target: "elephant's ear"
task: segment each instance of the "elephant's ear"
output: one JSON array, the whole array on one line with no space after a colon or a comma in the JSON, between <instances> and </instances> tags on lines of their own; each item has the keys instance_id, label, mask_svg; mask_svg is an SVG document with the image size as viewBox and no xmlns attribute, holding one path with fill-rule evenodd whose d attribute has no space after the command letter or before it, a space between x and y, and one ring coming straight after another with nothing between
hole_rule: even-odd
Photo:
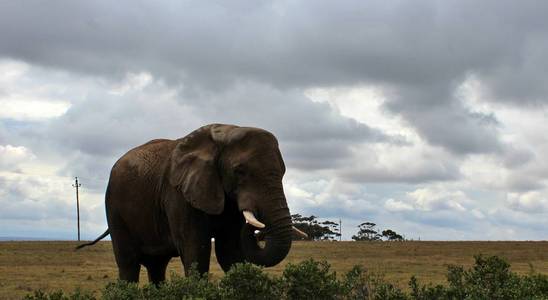
<instances>
[{"instance_id":1,"label":"elephant's ear","mask_svg":"<svg viewBox=\"0 0 548 300\"><path fill-rule=\"evenodd\" d=\"M209 214L220 214L224 208L224 192L219 172L217 168L217 158L219 151L219 146L212 140L210 128L202 128L179 140L172 154L169 175L169 181L182 195L192 206Z\"/></svg>"}]
</instances>

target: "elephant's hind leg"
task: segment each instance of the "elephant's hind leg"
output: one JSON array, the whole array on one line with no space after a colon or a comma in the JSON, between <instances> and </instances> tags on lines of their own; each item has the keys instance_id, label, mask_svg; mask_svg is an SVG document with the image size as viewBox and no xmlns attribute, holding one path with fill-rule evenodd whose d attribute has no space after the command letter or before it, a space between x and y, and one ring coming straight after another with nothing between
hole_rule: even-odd
<instances>
[{"instance_id":1,"label":"elephant's hind leg","mask_svg":"<svg viewBox=\"0 0 548 300\"><path fill-rule=\"evenodd\" d=\"M138 250L134 242L127 231L117 228L110 228L114 253L119 272L119 279L131 282L138 282L141 266L138 259Z\"/></svg>"},{"instance_id":2,"label":"elephant's hind leg","mask_svg":"<svg viewBox=\"0 0 548 300\"><path fill-rule=\"evenodd\" d=\"M139 280L140 269L141 265L137 263L135 264L131 264L119 265L119 279L122 280L130 282L138 282Z\"/></svg>"},{"instance_id":3,"label":"elephant's hind leg","mask_svg":"<svg viewBox=\"0 0 548 300\"><path fill-rule=\"evenodd\" d=\"M153 283L153 284L157 285L165 280L165 275L167 266L171 258L172 257L147 257L143 264L147 269L149 282Z\"/></svg>"}]
</instances>

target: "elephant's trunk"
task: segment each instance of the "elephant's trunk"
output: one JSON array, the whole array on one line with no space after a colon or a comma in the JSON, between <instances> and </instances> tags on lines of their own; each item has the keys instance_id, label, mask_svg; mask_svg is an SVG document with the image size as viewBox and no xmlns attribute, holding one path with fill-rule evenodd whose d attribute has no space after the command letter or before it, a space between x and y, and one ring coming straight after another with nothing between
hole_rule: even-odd
<instances>
[{"instance_id":1,"label":"elephant's trunk","mask_svg":"<svg viewBox=\"0 0 548 300\"><path fill-rule=\"evenodd\" d=\"M250 262L255 264L267 267L274 266L283 260L287 255L291 247L292 235L293 229L289 210L286 206L275 211L270 211L271 216L265 216L265 220L259 220L267 223L264 232L264 247L259 246L254 232L257 228L249 224L245 224L241 231L241 246L246 259Z\"/></svg>"}]
</instances>

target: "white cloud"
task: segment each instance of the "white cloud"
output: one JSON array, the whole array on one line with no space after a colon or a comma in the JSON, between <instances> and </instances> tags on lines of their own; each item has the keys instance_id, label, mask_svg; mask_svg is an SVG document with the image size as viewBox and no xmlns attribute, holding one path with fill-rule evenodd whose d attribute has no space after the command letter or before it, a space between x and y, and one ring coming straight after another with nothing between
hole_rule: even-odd
<instances>
[{"instance_id":1,"label":"white cloud","mask_svg":"<svg viewBox=\"0 0 548 300\"><path fill-rule=\"evenodd\" d=\"M392 114L383 107L387 97L384 93L389 93L380 86L359 86L355 87L332 87L328 88L318 87L307 89L303 93L314 102L324 102L328 103L342 115L347 117L352 118L361 123L368 124L374 128L377 128L391 135L405 137L410 140L418 138L417 134L409 127L405 125L399 116Z\"/></svg>"},{"instance_id":2,"label":"white cloud","mask_svg":"<svg viewBox=\"0 0 548 300\"><path fill-rule=\"evenodd\" d=\"M386 200L384 206L387 210L392 212L407 211L414 210L413 206L411 204L401 201L390 198L391 199Z\"/></svg>"},{"instance_id":3,"label":"white cloud","mask_svg":"<svg viewBox=\"0 0 548 300\"><path fill-rule=\"evenodd\" d=\"M543 189L547 185L548 174L545 170L548 165L548 159L544 154L548 149L548 137L543 133L548 132L548 107L544 106L531 107L527 105L516 106L506 102L498 102L493 99L493 95L488 91L486 85L479 76L470 75L459 88L459 97L469 110L491 116L499 122L498 130L502 147L497 153L480 154L468 156L464 161L461 169L470 186L482 188L494 189L504 192L509 191L521 193Z\"/></svg>"},{"instance_id":4,"label":"white cloud","mask_svg":"<svg viewBox=\"0 0 548 300\"><path fill-rule=\"evenodd\" d=\"M0 219L4 229L0 234L4 236L13 236L48 237L52 236L67 238L58 235L63 232L76 232L76 206L75 193L71 178L57 176L53 174L31 175L7 172L0 172L0 213ZM81 226L86 238L91 238L98 232L104 230L105 224L103 198L103 193L94 193L87 188L88 181L84 180L83 186L80 190L80 206Z\"/></svg>"},{"instance_id":5,"label":"white cloud","mask_svg":"<svg viewBox=\"0 0 548 300\"><path fill-rule=\"evenodd\" d=\"M319 87L307 89L303 92L313 101L327 103L343 115L381 130L394 138L381 143L354 145L352 149L353 155L352 163L338 170L345 179L357 182L414 182L454 180L459 177L459 170L452 155L440 147L432 147L411 127L397 114L392 113L384 106L387 98L394 97L389 89L378 86L359 86L355 87L337 87L323 88Z\"/></svg>"},{"instance_id":6,"label":"white cloud","mask_svg":"<svg viewBox=\"0 0 548 300\"><path fill-rule=\"evenodd\" d=\"M149 84L153 83L154 78L150 73L144 72L139 73L130 73L126 74L126 77L124 81L115 85L110 89L109 93L116 95L124 95L130 91L134 92L143 90Z\"/></svg>"},{"instance_id":7,"label":"white cloud","mask_svg":"<svg viewBox=\"0 0 548 300\"><path fill-rule=\"evenodd\" d=\"M505 183L510 172L503 166L496 156L488 155L474 155L468 157L462 161L461 168L460 169L465 179L468 183L470 187L478 189L503 190L506 188Z\"/></svg>"},{"instance_id":8,"label":"white cloud","mask_svg":"<svg viewBox=\"0 0 548 300\"><path fill-rule=\"evenodd\" d=\"M535 240L542 239L548 227L548 218L546 213L533 214L508 207L503 206L501 207L494 207L486 214L486 218L491 225L493 234L497 233L502 234L506 233L506 236L502 235L500 239L509 240L515 239L524 240ZM523 229L527 227L527 231Z\"/></svg>"},{"instance_id":9,"label":"white cloud","mask_svg":"<svg viewBox=\"0 0 548 300\"><path fill-rule=\"evenodd\" d=\"M7 59L0 59L0 84L4 85L9 84L13 84L19 79L26 73L30 66L24 62L11 60Z\"/></svg>"},{"instance_id":10,"label":"white cloud","mask_svg":"<svg viewBox=\"0 0 548 300\"><path fill-rule=\"evenodd\" d=\"M467 209L462 205L471 202L463 191L448 191L442 188L436 187L427 187L425 188L420 188L412 192L408 193L408 197L413 201L413 205L419 209L428 211L433 210L447 209L460 211L464 211Z\"/></svg>"},{"instance_id":11,"label":"white cloud","mask_svg":"<svg viewBox=\"0 0 548 300\"><path fill-rule=\"evenodd\" d=\"M34 154L30 150L25 147L21 146L4 145L0 145L0 168L5 169L13 168L23 162L27 162L36 158Z\"/></svg>"},{"instance_id":12,"label":"white cloud","mask_svg":"<svg viewBox=\"0 0 548 300\"><path fill-rule=\"evenodd\" d=\"M419 140L411 144L392 144L384 143L373 145L363 145L354 147L353 152L353 164L345 166L338 171L345 179L356 182L400 182L415 183L420 182L457 180L460 176L460 171L453 156L442 149L436 147L432 147Z\"/></svg>"},{"instance_id":13,"label":"white cloud","mask_svg":"<svg viewBox=\"0 0 548 300\"><path fill-rule=\"evenodd\" d=\"M529 213L544 213L548 212L548 190L544 190L542 191L532 191L524 193L509 193L507 199L509 207L513 209Z\"/></svg>"},{"instance_id":14,"label":"white cloud","mask_svg":"<svg viewBox=\"0 0 548 300\"><path fill-rule=\"evenodd\" d=\"M384 204L392 208L400 208L400 210L409 210L413 209L417 210L426 211L452 210L462 212L467 211L466 205L467 206L474 202L462 191L458 190L453 190L441 184L418 188L413 191L407 192L404 198L396 200L392 199L388 199Z\"/></svg>"},{"instance_id":15,"label":"white cloud","mask_svg":"<svg viewBox=\"0 0 548 300\"><path fill-rule=\"evenodd\" d=\"M27 81L33 75L28 73L32 70L31 66L22 62L9 60L0 60L0 119L10 119L20 121L37 121L62 116L70 107L70 101L55 98L54 95L58 92L55 86L42 85Z\"/></svg>"},{"instance_id":16,"label":"white cloud","mask_svg":"<svg viewBox=\"0 0 548 300\"><path fill-rule=\"evenodd\" d=\"M0 99L0 118L11 119L21 121L33 121L58 117L66 113L70 106L70 102L48 99L31 98L21 95L13 95L10 97L4 97Z\"/></svg>"},{"instance_id":17,"label":"white cloud","mask_svg":"<svg viewBox=\"0 0 548 300\"><path fill-rule=\"evenodd\" d=\"M478 219L483 219L481 220L485 219L485 214L479 210L477 209L472 209L471 212L474 217Z\"/></svg>"}]
</instances>

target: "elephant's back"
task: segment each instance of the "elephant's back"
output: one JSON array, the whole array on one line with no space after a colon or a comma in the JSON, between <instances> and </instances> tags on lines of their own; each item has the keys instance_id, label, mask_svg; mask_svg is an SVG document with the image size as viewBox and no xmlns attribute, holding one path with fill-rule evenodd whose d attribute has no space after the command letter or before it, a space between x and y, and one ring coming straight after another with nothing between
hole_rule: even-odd
<instances>
[{"instance_id":1,"label":"elephant's back","mask_svg":"<svg viewBox=\"0 0 548 300\"><path fill-rule=\"evenodd\" d=\"M162 174L157 174L162 171L163 164L167 163L175 145L175 141L164 139L156 139L134 148L130 150L119 159L114 165L111 172L111 177L120 178L125 180L136 181L148 178L154 178Z\"/></svg>"},{"instance_id":2,"label":"elephant's back","mask_svg":"<svg viewBox=\"0 0 548 300\"><path fill-rule=\"evenodd\" d=\"M131 231L132 236L144 244L157 243L156 238L151 229L155 226L153 213L159 193L158 189L165 167L169 162L171 155L176 142L172 140L154 140L130 150L115 163L111 171L105 202L107 209L107 218L109 222L109 227L127 226Z\"/></svg>"}]
</instances>

